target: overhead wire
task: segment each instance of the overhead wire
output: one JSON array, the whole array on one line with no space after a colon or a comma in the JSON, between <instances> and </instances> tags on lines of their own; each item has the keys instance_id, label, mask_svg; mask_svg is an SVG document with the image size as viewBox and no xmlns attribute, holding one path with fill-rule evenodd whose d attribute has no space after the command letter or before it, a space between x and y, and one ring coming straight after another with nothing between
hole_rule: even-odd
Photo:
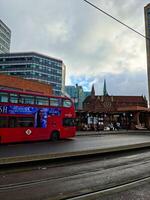
<instances>
[{"instance_id":1,"label":"overhead wire","mask_svg":"<svg viewBox=\"0 0 150 200\"><path fill-rule=\"evenodd\" d=\"M121 21L114 17L110 14L106 12L100 8L89 1L87 0L82 0L85 2L99 11L108 16L119 23L131 30L144 38L150 40L150 38L141 33L133 28L129 26Z\"/></svg>"}]
</instances>

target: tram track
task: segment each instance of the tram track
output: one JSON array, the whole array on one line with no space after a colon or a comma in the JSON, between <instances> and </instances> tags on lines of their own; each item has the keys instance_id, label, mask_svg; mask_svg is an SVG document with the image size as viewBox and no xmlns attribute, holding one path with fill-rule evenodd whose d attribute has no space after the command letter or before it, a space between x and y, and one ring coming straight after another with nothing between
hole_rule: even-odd
<instances>
[{"instance_id":1,"label":"tram track","mask_svg":"<svg viewBox=\"0 0 150 200\"><path fill-rule=\"evenodd\" d=\"M138 178L135 180L128 182L127 182L123 184L116 185L112 187L110 187L100 190L84 194L75 196L72 196L72 194L68 195L71 197L59 198L55 198L58 200L96 200L96 199L105 195L109 195L113 193L119 192L123 190L127 190L129 188L135 187L139 185L140 184L144 184L146 182L150 182L150 176L149 176L142 178ZM25 187L29 187L34 186L38 184L46 183L52 180L50 179L52 178L48 178L48 179L39 180L27 182L15 184L12 184L0 186L0 192L2 191L6 191L12 189L18 189ZM52 200L52 198L51 197L46 200Z\"/></svg>"},{"instance_id":2,"label":"tram track","mask_svg":"<svg viewBox=\"0 0 150 200\"><path fill-rule=\"evenodd\" d=\"M0 199L3 199L3 195L7 193L14 198L11 199L16 199L18 198L13 196L17 193L24 192L28 193L33 190L34 191L40 189L42 193L45 189L48 195L39 199L60 200L86 200L91 199L95 200L98 196L104 195L108 193L119 191L128 187L134 187L134 185L142 183L146 181L150 181L150 176L147 175L150 174L150 152L143 153L139 154L125 154L122 158L118 156L118 157L98 159L98 157L83 160L80 162L79 160L68 162L54 164L50 165L50 168L45 168L45 170L40 171L41 176L38 177L37 171L34 171L36 175L33 180L31 175L27 181L22 181L26 179L19 178L17 182L13 182L5 183L0 185ZM20 176L24 176L23 172L20 172L12 175L15 177ZM35 193L35 197L31 199L37 199L38 199ZM56 173L54 174L53 168L55 168ZM1 178L5 174L1 174ZM47 176L43 175L45 172ZM11 172L8 176L11 176ZM25 199L29 199L31 198L23 198ZM24 173L29 173L29 171Z\"/></svg>"},{"instance_id":3,"label":"tram track","mask_svg":"<svg viewBox=\"0 0 150 200\"><path fill-rule=\"evenodd\" d=\"M11 188L23 187L29 185L34 185L46 182L63 178L72 177L73 177L80 174L81 175L96 173L100 171L102 173L112 169L113 170L116 168L121 168L119 167L125 168L131 166L137 165L137 162L140 162L140 165L144 165L145 163L150 165L150 162L149 155L145 156L144 162L142 162L142 158L138 157L134 155L129 155L131 156L126 156L124 157L124 161L119 161L120 158L108 158L103 160L103 159L98 157L81 159L81 158L75 160L60 162L62 163L53 163L49 165L47 164L43 166L32 167L15 170L10 171L10 169L4 173L4 171L0 171L0 179L2 180L3 177L5 177L5 173L8 176L12 174L18 175L24 173L29 173L31 172L36 174L36 178L38 175L38 171L41 175L42 172L44 175L44 171L49 171L49 178L35 179L31 181L25 181L18 183L10 183L6 185L0 183L0 191L5 190ZM56 171L61 169L61 173L57 172L57 174L52 172L54 172L55 171L50 172L55 168ZM69 169L72 168L71 172ZM105 162L105 164L102 163ZM86 166L89 165L89 167Z\"/></svg>"},{"instance_id":4,"label":"tram track","mask_svg":"<svg viewBox=\"0 0 150 200\"><path fill-rule=\"evenodd\" d=\"M150 182L150 176L140 179L134 180L136 181L129 182L125 184L114 186L116 187L106 188L106 189L93 192L78 196L74 197L71 197L63 200L96 200L96 199L101 197L105 195L109 195L115 193L120 192L124 190L127 190L140 185L141 184L145 184L145 182ZM49 200L51 199L46 199Z\"/></svg>"}]
</instances>

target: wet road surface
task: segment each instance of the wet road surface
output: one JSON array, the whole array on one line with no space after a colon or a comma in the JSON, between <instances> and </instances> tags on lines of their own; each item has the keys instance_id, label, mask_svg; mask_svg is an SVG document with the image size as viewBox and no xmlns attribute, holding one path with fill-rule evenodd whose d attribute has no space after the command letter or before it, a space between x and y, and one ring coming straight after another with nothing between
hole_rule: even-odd
<instances>
[{"instance_id":1,"label":"wet road surface","mask_svg":"<svg viewBox=\"0 0 150 200\"><path fill-rule=\"evenodd\" d=\"M0 158L7 157L30 155L40 154L53 153L73 152L87 150L99 149L108 148L127 145L137 144L150 142L150 133L144 134L139 134L133 133L131 134L120 134L89 136L78 136L74 138L65 140L61 140L56 142L46 141L38 142L24 143L12 144L8 144L0 145Z\"/></svg>"},{"instance_id":2,"label":"wet road surface","mask_svg":"<svg viewBox=\"0 0 150 200\"><path fill-rule=\"evenodd\" d=\"M67 161L59 163L51 163L44 165L34 167L26 168L22 168L22 170L12 170L7 171L3 170L0 171L0 199L7 200L11 199L16 200L27 200L34 199L32 200L46 199L57 200L64 199L97 191L106 189L134 181L140 179L150 176L150 150L142 150L137 152L135 151L133 152L123 153L114 157L110 156L98 156L93 158L89 158L76 160ZM110 199L115 200L124 199L122 195L126 195L128 192L127 199L133 199L129 196L133 193L137 191L139 196L138 188L127 188L130 189L124 193L120 192L119 194L104 195L103 198L98 198L103 200ZM142 198L142 186L141 188L141 200ZM147 186L146 186L148 191L148 184Z\"/></svg>"}]
</instances>

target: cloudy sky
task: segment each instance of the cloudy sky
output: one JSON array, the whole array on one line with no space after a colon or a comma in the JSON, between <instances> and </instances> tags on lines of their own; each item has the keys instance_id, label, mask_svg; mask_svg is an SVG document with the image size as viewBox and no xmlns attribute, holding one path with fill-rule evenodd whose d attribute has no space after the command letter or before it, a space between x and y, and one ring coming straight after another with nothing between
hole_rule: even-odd
<instances>
[{"instance_id":1,"label":"cloudy sky","mask_svg":"<svg viewBox=\"0 0 150 200\"><path fill-rule=\"evenodd\" d=\"M58 58L63 60L67 68L66 81L67 85L71 84L73 85L77 83L83 86L84 90L91 90L91 86L94 82L97 94L102 94L103 90L103 82L105 77L107 84L107 89L109 94L114 95L147 95L147 72L145 39L90 6L82 0L0 0L0 19L12 30L11 52L30 51L34 51L45 54L49 56ZM115 17L145 35L144 12L144 6L150 2L147 0L128 0L124 1L120 0L89 0L94 4Z\"/></svg>"}]
</instances>

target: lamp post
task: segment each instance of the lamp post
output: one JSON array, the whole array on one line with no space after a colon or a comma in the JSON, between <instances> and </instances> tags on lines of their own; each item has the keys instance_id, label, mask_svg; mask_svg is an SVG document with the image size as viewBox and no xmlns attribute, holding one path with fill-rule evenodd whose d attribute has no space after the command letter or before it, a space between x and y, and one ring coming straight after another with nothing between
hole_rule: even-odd
<instances>
[{"instance_id":1,"label":"lamp post","mask_svg":"<svg viewBox=\"0 0 150 200\"><path fill-rule=\"evenodd\" d=\"M77 97L77 109L79 109L79 87L77 83L76 85Z\"/></svg>"}]
</instances>

